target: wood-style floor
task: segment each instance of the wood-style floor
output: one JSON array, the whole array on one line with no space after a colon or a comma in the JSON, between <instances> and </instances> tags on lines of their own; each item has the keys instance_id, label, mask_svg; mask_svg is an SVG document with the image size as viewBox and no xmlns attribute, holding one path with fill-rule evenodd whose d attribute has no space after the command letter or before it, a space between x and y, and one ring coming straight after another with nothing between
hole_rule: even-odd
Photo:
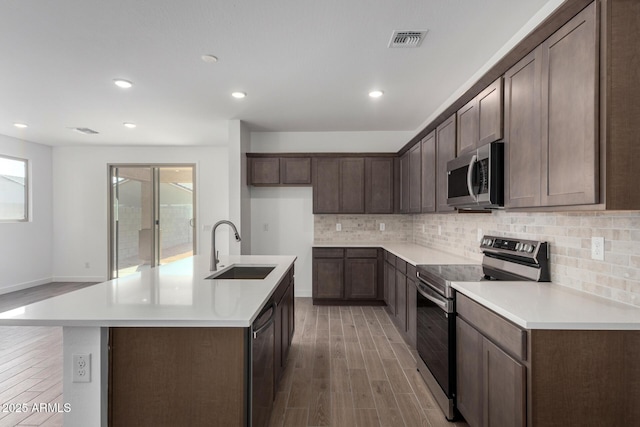
<instances>
[{"instance_id":1,"label":"wood-style floor","mask_svg":"<svg viewBox=\"0 0 640 427\"><path fill-rule=\"evenodd\" d=\"M460 427L468 424L447 422L415 367L417 355L414 350L407 346L382 307L357 307L313 306L310 298L296 298L296 331L286 371L277 394L270 427L289 426L293 427L320 426L371 427L375 426L406 427Z\"/></svg>"},{"instance_id":2,"label":"wood-style floor","mask_svg":"<svg viewBox=\"0 0 640 427\"><path fill-rule=\"evenodd\" d=\"M275 402L270 427L290 426L294 427L323 426L462 427L466 423L448 423L415 368L416 353L406 345L382 307L341 307L313 306L310 298L296 298L296 330L287 366ZM31 409L34 403L64 403L62 395L62 329L57 327L0 327L0 405L14 403L25 404ZM0 426L62 426L63 415L59 413L2 411L0 415ZM0 306L2 311L29 303L24 293L16 295L7 294L0 296ZM46 288L29 296L38 301L48 292ZM51 286L49 296L58 295L65 286Z\"/></svg>"},{"instance_id":3,"label":"wood-style floor","mask_svg":"<svg viewBox=\"0 0 640 427\"><path fill-rule=\"evenodd\" d=\"M55 405L48 408L39 406L43 404L56 404L60 407L64 404L62 394L62 327L10 327L2 326L0 330L0 427L27 426L63 426L63 414L54 411ZM94 283L56 282L6 294L0 296L0 313L9 310L89 286ZM39 411L33 411L35 405Z\"/></svg>"}]
</instances>

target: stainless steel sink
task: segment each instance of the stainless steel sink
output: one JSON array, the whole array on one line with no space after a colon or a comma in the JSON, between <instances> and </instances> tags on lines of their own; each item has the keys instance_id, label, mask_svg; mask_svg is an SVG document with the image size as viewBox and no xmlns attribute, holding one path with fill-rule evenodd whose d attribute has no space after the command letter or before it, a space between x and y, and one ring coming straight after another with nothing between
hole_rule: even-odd
<instances>
[{"instance_id":1,"label":"stainless steel sink","mask_svg":"<svg viewBox=\"0 0 640 427\"><path fill-rule=\"evenodd\" d=\"M275 270L275 266L259 265L239 265L235 264L216 272L205 279L232 280L261 280L267 277L271 271Z\"/></svg>"}]
</instances>

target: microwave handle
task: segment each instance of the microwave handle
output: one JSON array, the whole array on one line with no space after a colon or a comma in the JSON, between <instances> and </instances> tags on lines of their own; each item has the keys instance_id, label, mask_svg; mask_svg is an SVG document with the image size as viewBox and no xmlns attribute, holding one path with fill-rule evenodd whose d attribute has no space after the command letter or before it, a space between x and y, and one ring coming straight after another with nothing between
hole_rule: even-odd
<instances>
[{"instance_id":1,"label":"microwave handle","mask_svg":"<svg viewBox=\"0 0 640 427\"><path fill-rule=\"evenodd\" d=\"M469 193L470 196L473 197L474 201L478 202L478 198L477 196L473 191L472 175L473 171L474 164L476 163L477 159L477 154L474 154L471 159L468 167L467 176L467 185Z\"/></svg>"}]
</instances>

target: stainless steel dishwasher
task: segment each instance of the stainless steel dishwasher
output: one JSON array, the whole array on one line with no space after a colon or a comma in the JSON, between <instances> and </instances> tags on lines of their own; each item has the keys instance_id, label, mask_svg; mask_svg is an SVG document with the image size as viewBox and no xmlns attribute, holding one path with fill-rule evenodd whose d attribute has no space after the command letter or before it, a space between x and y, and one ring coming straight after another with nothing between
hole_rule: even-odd
<instances>
[{"instance_id":1,"label":"stainless steel dishwasher","mask_svg":"<svg viewBox=\"0 0 640 427\"><path fill-rule=\"evenodd\" d=\"M263 427L268 425L274 399L274 359L275 331L274 322L276 315L276 302L271 302L262 310L252 325L251 332L251 387L250 418L252 427Z\"/></svg>"}]
</instances>

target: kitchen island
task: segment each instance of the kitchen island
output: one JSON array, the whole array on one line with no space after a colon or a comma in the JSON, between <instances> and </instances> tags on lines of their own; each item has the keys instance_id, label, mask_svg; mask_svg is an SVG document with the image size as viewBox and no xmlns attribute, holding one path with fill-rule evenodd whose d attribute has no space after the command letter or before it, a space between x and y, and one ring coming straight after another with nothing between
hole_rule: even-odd
<instances>
[{"instance_id":1,"label":"kitchen island","mask_svg":"<svg viewBox=\"0 0 640 427\"><path fill-rule=\"evenodd\" d=\"M293 272L294 256L236 256L222 257L219 269L233 264L274 266L273 270L263 280L210 280L209 257L199 255L32 304L0 314L0 325L27 326L63 326L64 368L63 380L64 402L70 404L71 411L63 415L66 427L106 425L114 415L112 405L115 395L114 388L129 390L132 397L145 404L130 415L169 414L168 408L180 405L187 409L184 416L208 408L219 408L218 420L209 419L207 425L215 425L226 414L233 414L239 426L246 423L249 376L250 336L251 327L263 308L276 297L283 283L291 285L286 289L293 298ZM89 369L81 376L91 382L73 382L73 355L88 355ZM187 419L177 420L168 418L163 422L174 426L176 421L193 425ZM234 391L245 393L239 398L232 396ZM132 419L131 425L152 425L138 422ZM203 420L207 411L193 418ZM114 348L109 348L115 338L119 344ZM193 390L189 395L184 395L184 390ZM162 396L175 396L170 401ZM149 389L156 395L150 397Z\"/></svg>"}]
</instances>

